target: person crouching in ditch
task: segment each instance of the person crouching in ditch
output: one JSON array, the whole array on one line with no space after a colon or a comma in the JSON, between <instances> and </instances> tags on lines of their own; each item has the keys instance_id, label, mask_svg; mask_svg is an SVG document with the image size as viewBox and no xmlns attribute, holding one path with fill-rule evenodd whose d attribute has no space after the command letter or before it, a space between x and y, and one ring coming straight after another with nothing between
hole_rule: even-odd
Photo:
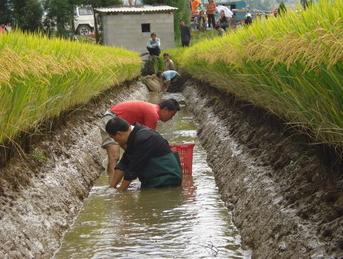
<instances>
[{"instance_id":1,"label":"person crouching in ditch","mask_svg":"<svg viewBox=\"0 0 343 259\"><path fill-rule=\"evenodd\" d=\"M167 122L167 121L171 120L180 108L179 104L176 100L171 98L171 99L162 100L158 105L142 101L128 101L119 103L112 106L102 117L99 127L102 140L101 147L105 149L107 154L107 172L109 176L110 185L115 173L114 167L115 168L120 156L120 149L118 144L107 133L105 128L108 121L115 117L119 117L125 120L130 124L139 123L154 130L157 128L157 121Z\"/></svg>"},{"instance_id":2,"label":"person crouching in ditch","mask_svg":"<svg viewBox=\"0 0 343 259\"><path fill-rule=\"evenodd\" d=\"M177 71L173 70L167 70L161 73L157 73L158 78L159 77L162 87L162 91L164 92L168 91L169 92L177 92L170 86L174 86L174 83L178 81L181 77L179 73Z\"/></svg>"},{"instance_id":3,"label":"person crouching in ditch","mask_svg":"<svg viewBox=\"0 0 343 259\"><path fill-rule=\"evenodd\" d=\"M153 130L143 126L138 123L131 125L123 119L116 117L109 120L106 126L106 131L125 151L121 159L115 169L115 173L110 185L120 191L125 191L133 180L137 178L141 181L141 188L152 188L172 186L177 186L181 185L182 178L180 165L175 155L171 150L167 141L160 134ZM123 179L119 187L117 186L123 177Z\"/></svg>"}]
</instances>

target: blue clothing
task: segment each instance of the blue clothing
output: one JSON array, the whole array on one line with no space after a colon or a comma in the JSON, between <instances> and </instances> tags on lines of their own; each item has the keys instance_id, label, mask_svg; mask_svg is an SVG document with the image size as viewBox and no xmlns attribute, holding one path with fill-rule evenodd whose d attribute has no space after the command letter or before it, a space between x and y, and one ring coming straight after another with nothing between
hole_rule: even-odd
<instances>
[{"instance_id":1,"label":"blue clothing","mask_svg":"<svg viewBox=\"0 0 343 259\"><path fill-rule=\"evenodd\" d=\"M170 81L177 76L180 76L178 72L174 70L167 70L162 73L162 77L165 79L163 80Z\"/></svg>"},{"instance_id":2,"label":"blue clothing","mask_svg":"<svg viewBox=\"0 0 343 259\"><path fill-rule=\"evenodd\" d=\"M148 40L147 45L148 48L158 48L156 47L160 48L160 40L159 38L155 38L155 40L152 39Z\"/></svg>"}]
</instances>

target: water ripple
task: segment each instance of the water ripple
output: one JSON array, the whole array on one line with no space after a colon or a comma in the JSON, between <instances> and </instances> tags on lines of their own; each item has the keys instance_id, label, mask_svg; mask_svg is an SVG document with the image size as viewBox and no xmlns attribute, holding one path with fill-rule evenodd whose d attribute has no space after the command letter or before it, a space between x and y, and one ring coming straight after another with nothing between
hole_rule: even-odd
<instances>
[{"instance_id":1,"label":"water ripple","mask_svg":"<svg viewBox=\"0 0 343 259\"><path fill-rule=\"evenodd\" d=\"M193 176L185 176L182 187L146 190L139 191L139 181L133 185L127 193L120 193L107 186L107 177L104 173L93 188L77 220L65 237L61 248L55 257L60 258L149 258L248 258L250 253L242 249L239 233L231 222L231 217L219 195L216 187L212 170L206 163L206 153L196 140L196 127L190 114L183 111L177 114L171 123L162 124L160 130L170 142L183 143L195 142L193 161ZM182 99L181 95L172 96Z\"/></svg>"}]
</instances>

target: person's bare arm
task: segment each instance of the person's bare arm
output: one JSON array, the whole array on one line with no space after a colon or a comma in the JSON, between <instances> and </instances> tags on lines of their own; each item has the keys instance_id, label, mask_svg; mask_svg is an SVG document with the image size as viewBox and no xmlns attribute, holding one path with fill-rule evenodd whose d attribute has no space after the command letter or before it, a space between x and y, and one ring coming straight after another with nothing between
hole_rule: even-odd
<instances>
[{"instance_id":1,"label":"person's bare arm","mask_svg":"<svg viewBox=\"0 0 343 259\"><path fill-rule=\"evenodd\" d=\"M131 181L125 180L123 180L120 186L119 188L118 186L118 191L122 192L126 190L127 190L127 187L128 189L130 182L131 184Z\"/></svg>"},{"instance_id":2,"label":"person's bare arm","mask_svg":"<svg viewBox=\"0 0 343 259\"><path fill-rule=\"evenodd\" d=\"M162 92L166 92L168 89L170 85L171 81L169 79L168 81L164 81L162 89Z\"/></svg>"},{"instance_id":3,"label":"person's bare arm","mask_svg":"<svg viewBox=\"0 0 343 259\"><path fill-rule=\"evenodd\" d=\"M111 144L113 145L108 145L106 148L107 153L108 157L107 172L110 178L114 175L114 169L116 165L120 155L120 150L119 145L115 144Z\"/></svg>"},{"instance_id":4,"label":"person's bare arm","mask_svg":"<svg viewBox=\"0 0 343 259\"><path fill-rule=\"evenodd\" d=\"M115 169L113 174L109 176L109 180L110 186L116 188L119 183L121 182L124 175L124 172L122 170L116 169Z\"/></svg>"}]
</instances>

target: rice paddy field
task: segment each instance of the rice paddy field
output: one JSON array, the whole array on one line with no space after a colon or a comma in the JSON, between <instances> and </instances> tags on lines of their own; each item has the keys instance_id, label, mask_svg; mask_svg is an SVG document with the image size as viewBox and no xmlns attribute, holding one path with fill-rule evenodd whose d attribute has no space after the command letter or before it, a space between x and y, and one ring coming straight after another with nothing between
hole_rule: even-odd
<instances>
[{"instance_id":1,"label":"rice paddy field","mask_svg":"<svg viewBox=\"0 0 343 259\"><path fill-rule=\"evenodd\" d=\"M278 17L265 20L257 21L252 25L229 33L222 37L204 40L186 49L176 49L170 51L179 68L187 72L197 79L205 81L222 90L233 94L246 101L270 111L305 133L310 135L315 143L324 143L343 151L343 0L322 0L305 11L288 13Z\"/></svg>"},{"instance_id":2,"label":"rice paddy field","mask_svg":"<svg viewBox=\"0 0 343 259\"><path fill-rule=\"evenodd\" d=\"M15 138L19 133L26 132L38 126L42 120L56 117L62 112L89 101L90 99L106 89L119 84L124 81L133 79L140 74L141 61L137 53L122 49L99 46L92 44L81 43L59 39L49 39L40 35L34 35L17 32L0 34L0 144L7 140Z\"/></svg>"}]
</instances>

